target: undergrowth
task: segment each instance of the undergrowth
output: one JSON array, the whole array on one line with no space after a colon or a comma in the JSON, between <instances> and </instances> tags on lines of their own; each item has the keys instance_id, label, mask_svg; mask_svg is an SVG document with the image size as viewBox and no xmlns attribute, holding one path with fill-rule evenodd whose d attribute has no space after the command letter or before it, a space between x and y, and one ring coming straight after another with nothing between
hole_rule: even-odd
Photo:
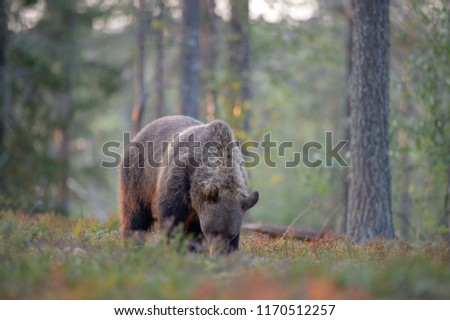
<instances>
[{"instance_id":1,"label":"undergrowth","mask_svg":"<svg viewBox=\"0 0 450 320\"><path fill-rule=\"evenodd\" d=\"M74 219L48 214L30 217L3 212L0 216L0 299L7 299L450 299L450 277L449 248L443 244L426 244L419 246L406 242L378 240L364 245L358 245L330 234L319 240L306 242L290 239L273 239L261 234L246 234L242 236L240 252L226 257L211 258L204 254L193 254L169 244L157 235L150 235L143 246L132 243L122 244L117 218L102 224L92 219Z\"/></svg>"}]
</instances>

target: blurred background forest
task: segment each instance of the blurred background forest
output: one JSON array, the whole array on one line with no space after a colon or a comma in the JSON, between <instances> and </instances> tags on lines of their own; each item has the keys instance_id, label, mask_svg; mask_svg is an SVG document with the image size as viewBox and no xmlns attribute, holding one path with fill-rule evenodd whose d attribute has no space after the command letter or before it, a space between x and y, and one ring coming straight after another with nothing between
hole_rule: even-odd
<instances>
[{"instance_id":1,"label":"blurred background forest","mask_svg":"<svg viewBox=\"0 0 450 320\"><path fill-rule=\"evenodd\" d=\"M205 121L220 117L232 125L238 138L260 140L269 131L275 141L293 141L298 148L308 141L324 141L326 131L333 131L335 139L349 139L349 86L352 14L349 0L185 0L0 0L0 208L33 214L52 211L73 216L93 216L103 220L117 214L118 170L101 168L103 144L108 141L122 141L123 132L136 132L139 127L161 116L183 113ZM390 60L390 163L392 174L392 209L396 236L414 241L431 240L448 231L450 175L450 113L449 98L450 72L449 3L443 0L392 0L390 6L391 36ZM260 191L261 201L251 212L250 220L287 225L291 223L324 231L344 232L349 169L337 166L313 168L302 166L291 168L260 166L250 170L251 188Z\"/></svg>"}]
</instances>

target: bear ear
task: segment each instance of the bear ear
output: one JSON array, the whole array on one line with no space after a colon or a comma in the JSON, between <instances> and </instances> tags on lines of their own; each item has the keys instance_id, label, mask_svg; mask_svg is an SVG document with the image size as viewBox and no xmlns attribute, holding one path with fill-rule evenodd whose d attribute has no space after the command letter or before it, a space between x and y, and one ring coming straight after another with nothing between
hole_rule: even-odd
<instances>
[{"instance_id":1,"label":"bear ear","mask_svg":"<svg viewBox=\"0 0 450 320\"><path fill-rule=\"evenodd\" d=\"M216 202L218 199L219 194L219 190L217 186L210 184L209 184L205 186L204 193L205 199L210 202Z\"/></svg>"},{"instance_id":2,"label":"bear ear","mask_svg":"<svg viewBox=\"0 0 450 320\"><path fill-rule=\"evenodd\" d=\"M243 199L241 203L241 206L244 212L250 209L251 208L258 202L259 198L259 193L256 191Z\"/></svg>"}]
</instances>

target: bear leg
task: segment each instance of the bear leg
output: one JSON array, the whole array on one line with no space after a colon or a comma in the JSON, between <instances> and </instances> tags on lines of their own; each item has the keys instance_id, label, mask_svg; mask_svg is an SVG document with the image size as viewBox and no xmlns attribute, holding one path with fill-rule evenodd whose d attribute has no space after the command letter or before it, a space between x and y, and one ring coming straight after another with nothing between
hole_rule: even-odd
<instances>
[{"instance_id":1,"label":"bear leg","mask_svg":"<svg viewBox=\"0 0 450 320\"><path fill-rule=\"evenodd\" d=\"M141 201L134 201L128 198L126 203L122 203L121 208L121 218L122 232L123 236L128 236L132 235L136 233L145 233L153 227L154 221L151 210L149 205L146 204Z\"/></svg>"},{"instance_id":2,"label":"bear leg","mask_svg":"<svg viewBox=\"0 0 450 320\"><path fill-rule=\"evenodd\" d=\"M228 253L232 253L238 250L239 248L239 244L240 232L235 238L231 240L229 247Z\"/></svg>"},{"instance_id":3,"label":"bear leg","mask_svg":"<svg viewBox=\"0 0 450 320\"><path fill-rule=\"evenodd\" d=\"M194 252L200 252L202 247L202 243L204 239L204 236L201 230L200 223L200 222L197 217L197 219L191 219L190 221L186 222L185 229L185 235L191 239L188 245L188 247L189 251Z\"/></svg>"}]
</instances>

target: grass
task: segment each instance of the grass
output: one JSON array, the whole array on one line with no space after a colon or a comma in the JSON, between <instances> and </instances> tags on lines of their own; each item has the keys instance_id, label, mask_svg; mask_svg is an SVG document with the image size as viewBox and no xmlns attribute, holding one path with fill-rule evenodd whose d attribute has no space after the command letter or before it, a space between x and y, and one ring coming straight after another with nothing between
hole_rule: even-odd
<instances>
[{"instance_id":1,"label":"grass","mask_svg":"<svg viewBox=\"0 0 450 320\"><path fill-rule=\"evenodd\" d=\"M3 212L0 216L0 299L7 299L450 299L450 272L449 247L442 245L414 246L406 242L379 240L366 245L357 245L347 240L337 239L331 234L318 241L304 242L291 239L273 239L257 234L246 235L242 237L240 254L212 259L206 255L181 252L155 236L150 237L144 245L121 244L118 222L116 218L102 225L92 219L72 219L48 214L30 217Z\"/></svg>"}]
</instances>

